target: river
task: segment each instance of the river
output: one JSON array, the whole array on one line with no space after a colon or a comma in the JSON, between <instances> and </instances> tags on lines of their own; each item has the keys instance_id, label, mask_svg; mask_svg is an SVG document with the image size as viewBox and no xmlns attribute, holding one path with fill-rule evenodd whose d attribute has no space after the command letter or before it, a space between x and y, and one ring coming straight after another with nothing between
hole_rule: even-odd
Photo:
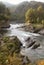
<instances>
[{"instance_id":1,"label":"river","mask_svg":"<svg viewBox=\"0 0 44 65\"><path fill-rule=\"evenodd\" d=\"M22 55L29 56L27 57L31 60L44 59L44 36L43 36L39 34L32 33L25 31L23 31L17 28L24 25L25 24L10 24L11 27L8 29L7 28L8 32L4 35L9 36L17 36L20 41L22 42L23 46L25 46L25 48L21 48L20 54L21 53ZM36 40L36 43L40 43L40 47L39 47L36 49L32 49L32 47L27 48L27 47L33 39ZM25 41L29 36L32 40L27 42Z\"/></svg>"}]
</instances>

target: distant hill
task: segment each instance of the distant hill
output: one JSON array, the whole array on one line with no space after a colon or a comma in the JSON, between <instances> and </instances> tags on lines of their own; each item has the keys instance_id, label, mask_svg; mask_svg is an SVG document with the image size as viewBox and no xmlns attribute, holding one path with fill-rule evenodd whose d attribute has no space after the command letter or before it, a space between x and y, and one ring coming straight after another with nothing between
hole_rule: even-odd
<instances>
[{"instance_id":1,"label":"distant hill","mask_svg":"<svg viewBox=\"0 0 44 65\"><path fill-rule=\"evenodd\" d=\"M27 10L30 8L37 8L38 6L40 6L40 5L43 6L44 9L44 3L41 2L31 1L29 3L28 1L25 1L21 3L18 5L16 7L14 6L10 8L11 9L11 11L14 11L14 12L12 12L12 15L14 15L14 17L16 17L17 18L18 17L18 19L20 19L20 20L24 20L25 14ZM16 16L17 16L17 17Z\"/></svg>"},{"instance_id":2,"label":"distant hill","mask_svg":"<svg viewBox=\"0 0 44 65\"><path fill-rule=\"evenodd\" d=\"M11 5L13 6L9 6L10 12L13 13L14 13L17 7L17 5Z\"/></svg>"},{"instance_id":3,"label":"distant hill","mask_svg":"<svg viewBox=\"0 0 44 65\"><path fill-rule=\"evenodd\" d=\"M8 3L9 2L1 2L0 0L0 5L2 3L7 7L8 7L11 13L15 12L16 5Z\"/></svg>"},{"instance_id":4,"label":"distant hill","mask_svg":"<svg viewBox=\"0 0 44 65\"><path fill-rule=\"evenodd\" d=\"M36 8L41 5L41 7L42 5L44 9L44 3L40 2L33 1L27 2L29 1L25 1L17 5L13 5L9 3L5 2L7 3L3 3L10 9L11 15L12 13L12 18L10 19L14 18L12 19L24 20L25 18L24 19L26 11L30 8Z\"/></svg>"},{"instance_id":5,"label":"distant hill","mask_svg":"<svg viewBox=\"0 0 44 65\"><path fill-rule=\"evenodd\" d=\"M17 5L14 5L7 2L3 2L6 6L13 10L15 9L14 13L15 12L16 13L23 12L29 8L32 8L30 7L35 8L36 8L41 5L44 7L44 3L35 1L29 1L31 2L25 1Z\"/></svg>"},{"instance_id":6,"label":"distant hill","mask_svg":"<svg viewBox=\"0 0 44 65\"><path fill-rule=\"evenodd\" d=\"M20 14L20 15L25 13L29 8L36 8L41 5L42 5L44 9L44 3L40 2L33 1L29 2L25 1L27 2L23 2L18 5L14 13L19 14Z\"/></svg>"},{"instance_id":7,"label":"distant hill","mask_svg":"<svg viewBox=\"0 0 44 65\"><path fill-rule=\"evenodd\" d=\"M3 2L6 6L10 8L10 10L14 10L14 13L19 14L19 13L22 14L23 13L24 15L25 11L26 11L30 8L36 8L41 5L42 5L44 9L44 3L35 1L29 1L31 2L25 1L17 5L15 5L5 2Z\"/></svg>"}]
</instances>

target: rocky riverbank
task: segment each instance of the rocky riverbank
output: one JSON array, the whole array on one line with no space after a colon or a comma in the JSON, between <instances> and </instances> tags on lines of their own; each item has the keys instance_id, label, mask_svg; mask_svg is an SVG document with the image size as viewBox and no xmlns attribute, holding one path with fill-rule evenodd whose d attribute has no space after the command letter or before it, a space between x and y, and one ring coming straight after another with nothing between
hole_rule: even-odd
<instances>
[{"instance_id":1,"label":"rocky riverbank","mask_svg":"<svg viewBox=\"0 0 44 65\"><path fill-rule=\"evenodd\" d=\"M28 57L20 54L22 44L16 36L10 36L6 37L1 37L0 40L0 64L2 65L6 64L5 65L9 64L10 65L14 64L15 65L35 65L33 64L38 65L40 64L41 65L41 63L43 63L42 65L44 65L44 61L43 59L39 60L38 60L34 63L31 62L28 58ZM40 45L34 45L36 46L32 47L34 49L40 46ZM31 47L34 43L35 44L35 42L33 42L27 47ZM31 39L29 38L28 38L24 41L29 41ZM40 61L41 61L41 62L40 63Z\"/></svg>"},{"instance_id":2,"label":"rocky riverbank","mask_svg":"<svg viewBox=\"0 0 44 65\"><path fill-rule=\"evenodd\" d=\"M34 33L40 33L38 34L44 35L44 27L43 26L39 27L36 27L31 24L29 25L26 24L20 27L18 27L18 29L29 32Z\"/></svg>"},{"instance_id":3,"label":"rocky riverbank","mask_svg":"<svg viewBox=\"0 0 44 65\"><path fill-rule=\"evenodd\" d=\"M21 48L22 44L16 36L11 36L7 37L1 37L0 40L0 64L3 65L3 64L8 65L6 64L12 65L10 64L19 65L17 64L22 65L27 65L31 62L28 60L28 57L22 56L20 53Z\"/></svg>"}]
</instances>

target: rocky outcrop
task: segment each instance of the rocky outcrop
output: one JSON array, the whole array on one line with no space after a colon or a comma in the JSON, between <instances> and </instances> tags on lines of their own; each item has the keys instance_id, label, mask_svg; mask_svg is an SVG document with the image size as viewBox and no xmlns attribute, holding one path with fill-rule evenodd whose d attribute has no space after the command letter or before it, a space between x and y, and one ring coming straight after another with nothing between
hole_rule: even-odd
<instances>
[{"instance_id":1,"label":"rocky outcrop","mask_svg":"<svg viewBox=\"0 0 44 65\"><path fill-rule=\"evenodd\" d=\"M37 26L35 29L35 26L34 28L32 24L28 25L27 24L20 27L17 27L21 30L28 31L28 32L41 34L42 35L44 35L44 27L37 28Z\"/></svg>"}]
</instances>

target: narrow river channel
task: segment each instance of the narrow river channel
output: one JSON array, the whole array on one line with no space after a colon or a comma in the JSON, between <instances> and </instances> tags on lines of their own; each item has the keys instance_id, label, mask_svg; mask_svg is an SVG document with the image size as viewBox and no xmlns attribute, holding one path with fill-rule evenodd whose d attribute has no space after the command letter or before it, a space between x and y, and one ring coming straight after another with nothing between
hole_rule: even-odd
<instances>
[{"instance_id":1,"label":"narrow river channel","mask_svg":"<svg viewBox=\"0 0 44 65\"><path fill-rule=\"evenodd\" d=\"M31 60L44 59L44 36L43 36L39 34L32 33L24 31L18 29L16 28L24 25L22 24L10 24L11 26L8 30L7 28L8 32L4 35L9 36L17 36L22 43L24 47L25 45L25 48L21 48L20 54L21 53L22 55L29 56L27 57ZM34 41L35 39L36 43L40 43L40 47L39 47L36 49L32 49L32 47L27 48L27 47L30 43L33 39ZM25 42L27 41L25 41L29 36L32 40Z\"/></svg>"}]
</instances>

